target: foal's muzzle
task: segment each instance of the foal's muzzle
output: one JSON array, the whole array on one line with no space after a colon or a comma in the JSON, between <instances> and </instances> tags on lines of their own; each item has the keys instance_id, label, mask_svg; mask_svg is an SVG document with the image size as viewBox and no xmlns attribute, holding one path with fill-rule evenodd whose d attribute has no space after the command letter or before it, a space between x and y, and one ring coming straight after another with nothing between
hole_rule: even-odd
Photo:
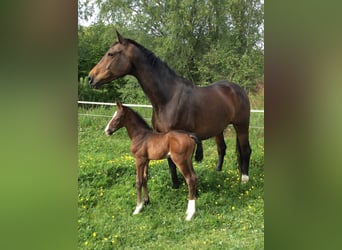
<instances>
[{"instance_id":1,"label":"foal's muzzle","mask_svg":"<svg viewBox=\"0 0 342 250\"><path fill-rule=\"evenodd\" d=\"M105 129L105 133L107 136L111 136L112 135L114 131L106 130Z\"/></svg>"}]
</instances>

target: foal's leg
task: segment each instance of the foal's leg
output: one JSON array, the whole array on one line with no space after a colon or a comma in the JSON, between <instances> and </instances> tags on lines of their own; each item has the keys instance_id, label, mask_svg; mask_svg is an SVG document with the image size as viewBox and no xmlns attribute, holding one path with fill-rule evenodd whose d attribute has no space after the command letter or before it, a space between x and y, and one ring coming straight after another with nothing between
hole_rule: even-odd
<instances>
[{"instance_id":1,"label":"foal's leg","mask_svg":"<svg viewBox=\"0 0 342 250\"><path fill-rule=\"evenodd\" d=\"M147 185L148 177L148 166L149 162L148 160L144 168L143 177L142 182L143 180L142 187L143 185L144 195L144 203L145 205L149 203L149 198Z\"/></svg>"},{"instance_id":2,"label":"foal's leg","mask_svg":"<svg viewBox=\"0 0 342 250\"><path fill-rule=\"evenodd\" d=\"M215 141L217 145L218 157L217 167L217 171L221 171L222 170L223 160L224 162L224 157L226 153L226 144L224 140L223 132L214 137Z\"/></svg>"},{"instance_id":3,"label":"foal's leg","mask_svg":"<svg viewBox=\"0 0 342 250\"><path fill-rule=\"evenodd\" d=\"M172 159L171 158L167 158L169 166L172 182L172 188L176 189L179 188L180 184L179 180L177 175L176 166Z\"/></svg>"},{"instance_id":4,"label":"foal's leg","mask_svg":"<svg viewBox=\"0 0 342 250\"><path fill-rule=\"evenodd\" d=\"M248 173L249 169L250 157L252 151L249 142L249 125L247 124L245 125L234 125L235 130L236 130L237 137L236 148L237 146L238 159L241 177L241 182L244 183L248 182L249 178Z\"/></svg>"},{"instance_id":5,"label":"foal's leg","mask_svg":"<svg viewBox=\"0 0 342 250\"><path fill-rule=\"evenodd\" d=\"M141 210L143 206L141 190L142 190L143 182L143 177L144 169L146 166L147 161L146 160L138 159L137 157L136 162L136 181L137 199L137 205L133 214L134 215L138 214Z\"/></svg>"},{"instance_id":6,"label":"foal's leg","mask_svg":"<svg viewBox=\"0 0 342 250\"><path fill-rule=\"evenodd\" d=\"M197 177L193 169L192 162L192 155L189 159L183 160L181 160L177 159L177 155L175 161L175 162L179 168L180 171L184 177L188 186L189 194L188 206L187 208L186 215L186 220L189 221L195 213L195 205L196 191Z\"/></svg>"}]
</instances>

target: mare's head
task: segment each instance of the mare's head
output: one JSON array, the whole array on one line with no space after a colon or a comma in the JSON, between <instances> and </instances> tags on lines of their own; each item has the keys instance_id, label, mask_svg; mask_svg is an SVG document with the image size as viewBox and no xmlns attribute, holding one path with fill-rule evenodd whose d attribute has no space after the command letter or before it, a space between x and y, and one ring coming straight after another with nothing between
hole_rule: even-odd
<instances>
[{"instance_id":1,"label":"mare's head","mask_svg":"<svg viewBox=\"0 0 342 250\"><path fill-rule=\"evenodd\" d=\"M135 47L131 44L116 31L117 35L118 41L113 44L98 63L97 65L92 68L88 75L89 82L90 86L94 88L98 88L104 84L121 77L131 73L132 69L132 62L131 64L132 56L132 51Z\"/></svg>"},{"instance_id":2,"label":"mare's head","mask_svg":"<svg viewBox=\"0 0 342 250\"><path fill-rule=\"evenodd\" d=\"M117 102L117 110L114 114L110 121L108 123L105 129L105 134L109 136L113 134L116 131L124 126L124 123L125 111L121 103L119 102Z\"/></svg>"}]
</instances>

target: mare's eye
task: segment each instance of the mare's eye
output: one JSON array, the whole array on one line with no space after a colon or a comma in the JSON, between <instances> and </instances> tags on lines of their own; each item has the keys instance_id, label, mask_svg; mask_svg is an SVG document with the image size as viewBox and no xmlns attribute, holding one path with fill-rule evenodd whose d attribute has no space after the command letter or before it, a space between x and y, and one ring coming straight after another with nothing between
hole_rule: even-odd
<instances>
[{"instance_id":1,"label":"mare's eye","mask_svg":"<svg viewBox=\"0 0 342 250\"><path fill-rule=\"evenodd\" d=\"M107 55L111 57L115 56L114 55L114 54L109 52Z\"/></svg>"}]
</instances>

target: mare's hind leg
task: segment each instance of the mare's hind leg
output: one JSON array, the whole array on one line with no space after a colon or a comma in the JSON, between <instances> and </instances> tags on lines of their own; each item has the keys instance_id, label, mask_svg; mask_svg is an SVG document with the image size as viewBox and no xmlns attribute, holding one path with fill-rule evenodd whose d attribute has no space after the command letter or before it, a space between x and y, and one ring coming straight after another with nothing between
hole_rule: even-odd
<instances>
[{"instance_id":1,"label":"mare's hind leg","mask_svg":"<svg viewBox=\"0 0 342 250\"><path fill-rule=\"evenodd\" d=\"M249 125L247 124L245 125L234 125L235 131L236 129L237 138L236 145L238 156L238 160L241 177L241 182L244 183L248 182L249 178L248 174L249 170L250 156L252 151L249 142Z\"/></svg>"},{"instance_id":2,"label":"mare's hind leg","mask_svg":"<svg viewBox=\"0 0 342 250\"><path fill-rule=\"evenodd\" d=\"M222 170L223 160L224 162L224 157L226 153L226 144L224 140L223 132L214 137L215 141L217 145L218 157L217 167L216 169L217 171L221 171Z\"/></svg>"},{"instance_id":3,"label":"mare's hind leg","mask_svg":"<svg viewBox=\"0 0 342 250\"><path fill-rule=\"evenodd\" d=\"M169 166L172 182L172 188L175 189L179 188L180 184L179 180L177 175L176 166L172 159L171 158L167 158Z\"/></svg>"}]
</instances>

